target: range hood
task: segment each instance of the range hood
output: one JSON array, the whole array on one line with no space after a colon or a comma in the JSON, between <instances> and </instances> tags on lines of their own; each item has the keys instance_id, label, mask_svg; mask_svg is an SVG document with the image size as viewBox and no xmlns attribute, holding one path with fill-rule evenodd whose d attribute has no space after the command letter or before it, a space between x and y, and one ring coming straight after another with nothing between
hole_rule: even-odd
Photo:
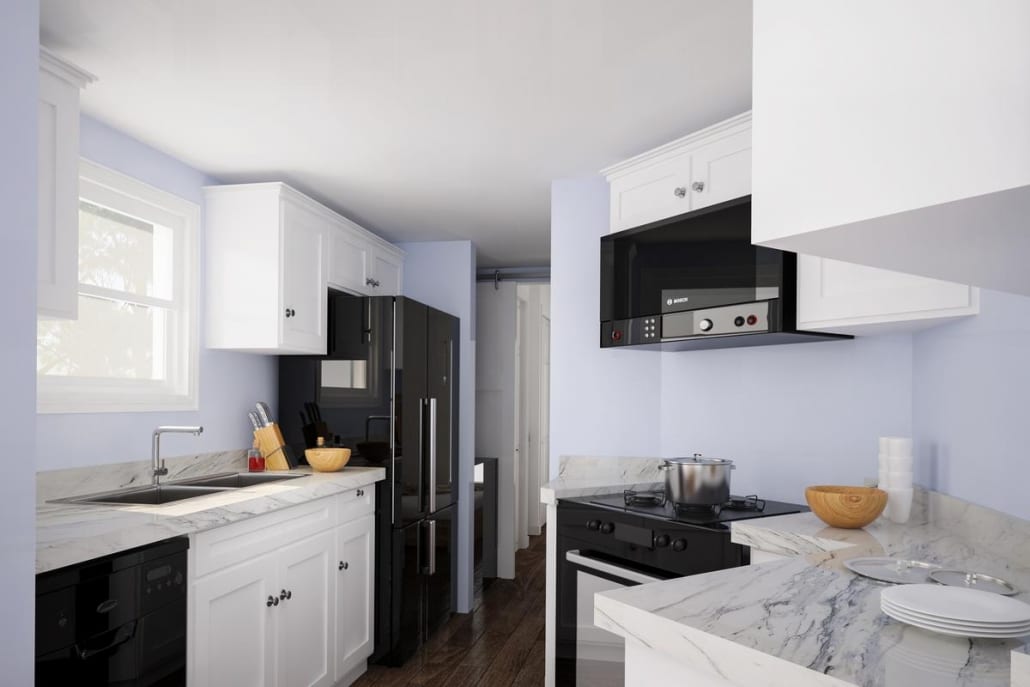
<instances>
[{"instance_id":1,"label":"range hood","mask_svg":"<svg viewBox=\"0 0 1030 687\"><path fill-rule=\"evenodd\" d=\"M600 347L631 347L660 350L684 350L741 347L851 339L847 335L802 331L796 329L797 256L793 253L751 244L750 218L751 210L750 195L601 238Z\"/></svg>"}]
</instances>

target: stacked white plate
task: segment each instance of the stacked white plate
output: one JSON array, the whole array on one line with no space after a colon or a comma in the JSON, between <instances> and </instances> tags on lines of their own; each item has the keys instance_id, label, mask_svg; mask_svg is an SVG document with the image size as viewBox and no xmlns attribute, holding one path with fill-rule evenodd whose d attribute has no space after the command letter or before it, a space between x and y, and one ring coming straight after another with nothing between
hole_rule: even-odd
<instances>
[{"instance_id":1,"label":"stacked white plate","mask_svg":"<svg viewBox=\"0 0 1030 687\"><path fill-rule=\"evenodd\" d=\"M881 595L881 608L886 615L904 623L942 634L961 637L1008 639L1030 636L1030 604L1008 597L984 591L965 588L930 584L911 584L884 589Z\"/></svg>"}]
</instances>

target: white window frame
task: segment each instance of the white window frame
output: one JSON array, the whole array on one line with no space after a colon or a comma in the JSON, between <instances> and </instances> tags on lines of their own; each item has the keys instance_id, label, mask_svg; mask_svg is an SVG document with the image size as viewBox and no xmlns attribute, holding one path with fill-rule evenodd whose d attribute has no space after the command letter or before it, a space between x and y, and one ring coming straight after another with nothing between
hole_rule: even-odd
<instances>
[{"instance_id":1,"label":"white window frame","mask_svg":"<svg viewBox=\"0 0 1030 687\"><path fill-rule=\"evenodd\" d=\"M167 381L71 377L37 375L37 413L149 412L154 411L197 410L199 394L199 245L200 207L196 204L123 174L82 158L79 165L79 197L127 215L173 229L176 256L173 301L179 306L171 311L177 336L167 361L169 372ZM79 285L77 292L103 296L102 289ZM133 295L132 300L144 304L149 300L166 308L166 301Z\"/></svg>"}]
</instances>

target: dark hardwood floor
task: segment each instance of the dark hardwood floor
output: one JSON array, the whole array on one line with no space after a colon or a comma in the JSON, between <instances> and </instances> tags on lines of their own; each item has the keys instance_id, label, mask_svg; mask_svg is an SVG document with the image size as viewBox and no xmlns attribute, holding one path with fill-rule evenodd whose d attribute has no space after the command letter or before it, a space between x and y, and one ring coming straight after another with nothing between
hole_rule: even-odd
<instances>
[{"instance_id":1,"label":"dark hardwood floor","mask_svg":"<svg viewBox=\"0 0 1030 687\"><path fill-rule=\"evenodd\" d=\"M398 687L402 686L479 687L540 686L544 680L545 558L545 534L530 538L530 547L516 553L516 578L512 580L495 579L485 591L476 595L474 612L462 615L455 614L404 666L395 669L371 664L368 671L354 683L354 687Z\"/></svg>"}]
</instances>

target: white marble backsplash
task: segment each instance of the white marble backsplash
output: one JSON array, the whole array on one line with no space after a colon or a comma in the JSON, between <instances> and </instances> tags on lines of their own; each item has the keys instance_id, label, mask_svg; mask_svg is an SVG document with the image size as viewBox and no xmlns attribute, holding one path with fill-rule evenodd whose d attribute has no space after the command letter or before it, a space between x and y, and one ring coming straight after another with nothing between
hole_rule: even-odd
<instances>
[{"instance_id":1,"label":"white marble backsplash","mask_svg":"<svg viewBox=\"0 0 1030 687\"><path fill-rule=\"evenodd\" d=\"M54 499L108 491L130 486L150 485L152 478L151 462L147 460L99 465L81 468L71 468L37 472L37 503L44 503ZM163 458L169 473L161 479L167 481L211 474L246 471L246 450L231 450L218 452Z\"/></svg>"},{"instance_id":2,"label":"white marble backsplash","mask_svg":"<svg viewBox=\"0 0 1030 687\"><path fill-rule=\"evenodd\" d=\"M570 456L569 456L560 456L558 476L541 488L541 502L554 505L557 499L588 495L618 493L626 489L653 489L665 480L658 467L664 459L653 457Z\"/></svg>"}]
</instances>

